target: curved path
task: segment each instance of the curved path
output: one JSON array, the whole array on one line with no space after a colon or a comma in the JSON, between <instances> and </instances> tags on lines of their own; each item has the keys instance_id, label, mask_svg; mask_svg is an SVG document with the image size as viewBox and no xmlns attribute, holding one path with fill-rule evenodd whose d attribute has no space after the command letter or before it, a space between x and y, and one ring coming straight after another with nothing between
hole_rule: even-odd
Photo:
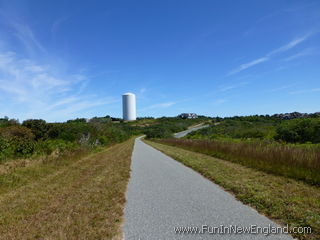
<instances>
[{"instance_id":1,"label":"curved path","mask_svg":"<svg viewBox=\"0 0 320 240\"><path fill-rule=\"evenodd\" d=\"M194 131L201 130L199 129L205 128L210 126L208 125L202 125L200 126L191 128L187 130L180 132L174 134L174 137L177 138L181 138Z\"/></svg>"},{"instance_id":2,"label":"curved path","mask_svg":"<svg viewBox=\"0 0 320 240\"><path fill-rule=\"evenodd\" d=\"M127 193L127 202L125 210L124 236L126 240L133 240L196 239L221 239L230 240L269 239L284 240L293 239L288 235L270 235L267 237L262 234L210 234L207 232L200 234L179 234L175 232L175 227L199 227L201 231L202 226L214 227L234 225L245 227L250 227L250 225L265 226L278 226L267 218L261 215L251 208L238 201L230 194L226 192L217 185L206 179L199 174L155 149L144 143L138 138L136 140L132 157L132 170Z\"/></svg>"}]
</instances>

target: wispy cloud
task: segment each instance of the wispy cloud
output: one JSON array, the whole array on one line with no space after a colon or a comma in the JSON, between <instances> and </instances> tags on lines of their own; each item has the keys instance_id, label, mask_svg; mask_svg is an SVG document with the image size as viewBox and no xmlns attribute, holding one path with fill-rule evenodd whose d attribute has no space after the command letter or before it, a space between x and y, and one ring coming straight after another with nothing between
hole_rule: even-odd
<instances>
[{"instance_id":1,"label":"wispy cloud","mask_svg":"<svg viewBox=\"0 0 320 240\"><path fill-rule=\"evenodd\" d=\"M62 24L65 22L70 18L66 16L62 16L64 17L61 17L55 20L52 25L51 28L51 32L52 34L56 34L56 33Z\"/></svg>"},{"instance_id":2,"label":"wispy cloud","mask_svg":"<svg viewBox=\"0 0 320 240\"><path fill-rule=\"evenodd\" d=\"M291 94L304 94L309 93L320 92L320 88L314 88L310 89L300 90L289 92Z\"/></svg>"},{"instance_id":3,"label":"wispy cloud","mask_svg":"<svg viewBox=\"0 0 320 240\"><path fill-rule=\"evenodd\" d=\"M14 40L12 39L18 40L17 42L21 45L29 56L35 56L38 54L48 54L48 51L37 37L33 30L27 22L23 20L22 16L13 13L9 11L5 11L4 9L0 9L0 20L3 28L2 28L0 33L3 37L11 36L7 39ZM11 43L10 42L6 42L5 45L10 47ZM9 31L4 31L9 28Z\"/></svg>"},{"instance_id":4,"label":"wispy cloud","mask_svg":"<svg viewBox=\"0 0 320 240\"><path fill-rule=\"evenodd\" d=\"M269 60L269 57L261 57L263 58L259 58L247 63L243 64L242 64L238 67L231 71L227 74L228 76L233 75L242 71L249 68L261 63Z\"/></svg>"},{"instance_id":5,"label":"wispy cloud","mask_svg":"<svg viewBox=\"0 0 320 240\"><path fill-rule=\"evenodd\" d=\"M268 57L272 57L270 56L275 55L289 50L301 43L308 39L312 34L310 33L307 34L301 37L294 39L285 45L268 53L267 56Z\"/></svg>"},{"instance_id":6,"label":"wispy cloud","mask_svg":"<svg viewBox=\"0 0 320 240\"><path fill-rule=\"evenodd\" d=\"M167 108L172 106L176 104L177 102L170 101L172 102L167 102L156 104L151 105L147 107L141 109L141 111L143 111L155 109L162 108Z\"/></svg>"},{"instance_id":7,"label":"wispy cloud","mask_svg":"<svg viewBox=\"0 0 320 240\"><path fill-rule=\"evenodd\" d=\"M15 35L25 47L29 54L35 54L35 51L40 51L43 53L47 53L47 51L42 44L38 41L33 32L29 26L23 23L15 22L11 22L11 25L15 31Z\"/></svg>"},{"instance_id":8,"label":"wispy cloud","mask_svg":"<svg viewBox=\"0 0 320 240\"><path fill-rule=\"evenodd\" d=\"M220 87L219 91L222 92L228 91L234 89L236 89L242 86L249 84L249 82L241 82L236 84L225 86Z\"/></svg>"},{"instance_id":9,"label":"wispy cloud","mask_svg":"<svg viewBox=\"0 0 320 240\"><path fill-rule=\"evenodd\" d=\"M223 104L228 101L225 99L218 99L213 101L213 105L218 106Z\"/></svg>"},{"instance_id":10,"label":"wispy cloud","mask_svg":"<svg viewBox=\"0 0 320 240\"><path fill-rule=\"evenodd\" d=\"M94 94L88 94L87 87L90 80L82 70L75 70L69 69L67 64L63 60L55 61L51 60L57 58L56 56L47 51L46 47L37 37L36 33L27 22L22 22L20 17L8 14L4 11L0 11L0 18L1 22L5 27L0 33L5 37L1 39L6 43L1 44L0 53L0 102L1 114L22 119L31 118L42 118L51 121L65 120L81 116L87 112L92 111L92 108L117 102L118 100L112 97L101 96ZM51 30L54 35L57 29L66 18L61 18L54 23ZM15 39L19 41L12 43L8 39Z\"/></svg>"},{"instance_id":11,"label":"wispy cloud","mask_svg":"<svg viewBox=\"0 0 320 240\"><path fill-rule=\"evenodd\" d=\"M236 68L230 71L227 75L228 76L233 75L247 69L259 64L270 60L273 56L287 51L293 48L299 44L307 40L312 34L310 33L307 34L301 37L294 39L285 45L278 48L268 53L264 56L251 61L247 63L242 64Z\"/></svg>"},{"instance_id":12,"label":"wispy cloud","mask_svg":"<svg viewBox=\"0 0 320 240\"><path fill-rule=\"evenodd\" d=\"M146 88L141 88L139 91L140 94L144 94L147 90Z\"/></svg>"},{"instance_id":13,"label":"wispy cloud","mask_svg":"<svg viewBox=\"0 0 320 240\"><path fill-rule=\"evenodd\" d=\"M286 85L276 88L269 90L267 91L270 92L275 92L283 90L288 89L296 85L297 84L289 84L291 85Z\"/></svg>"},{"instance_id":14,"label":"wispy cloud","mask_svg":"<svg viewBox=\"0 0 320 240\"><path fill-rule=\"evenodd\" d=\"M277 11L272 12L266 15L261 17L255 21L251 27L245 31L243 35L246 36L250 34L262 23L266 21L270 20L270 18L274 18L276 16L280 13L281 13L281 10L277 10Z\"/></svg>"},{"instance_id":15,"label":"wispy cloud","mask_svg":"<svg viewBox=\"0 0 320 240\"><path fill-rule=\"evenodd\" d=\"M51 66L47 65L41 65L29 59L21 59L15 52L0 52L0 94L11 104L8 106L2 106L3 110L7 108L7 111L2 112L8 115L17 115L17 111L24 111L19 113L19 118L44 118L48 120L66 119L75 117L80 111L85 110L91 107L109 104L116 100L112 98L100 98L94 95L82 94L83 83L89 81L84 74L70 74L63 72L59 72L53 71Z\"/></svg>"},{"instance_id":16,"label":"wispy cloud","mask_svg":"<svg viewBox=\"0 0 320 240\"><path fill-rule=\"evenodd\" d=\"M304 49L304 50L299 52L284 59L282 60L287 61L291 61L301 57L312 55L316 52L313 49L309 48L308 49Z\"/></svg>"}]
</instances>

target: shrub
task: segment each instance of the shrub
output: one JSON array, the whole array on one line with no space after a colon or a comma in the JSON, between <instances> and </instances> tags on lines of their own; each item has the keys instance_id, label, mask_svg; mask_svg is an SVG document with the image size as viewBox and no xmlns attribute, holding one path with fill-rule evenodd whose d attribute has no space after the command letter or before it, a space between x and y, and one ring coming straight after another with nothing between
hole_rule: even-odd
<instances>
[{"instance_id":1,"label":"shrub","mask_svg":"<svg viewBox=\"0 0 320 240\"><path fill-rule=\"evenodd\" d=\"M155 126L155 127L147 129L144 132L147 138L167 138L172 137L172 131L169 130L169 129L164 126Z\"/></svg>"},{"instance_id":2,"label":"shrub","mask_svg":"<svg viewBox=\"0 0 320 240\"><path fill-rule=\"evenodd\" d=\"M10 139L10 145L12 146L14 153L14 157L28 157L32 155L34 151L35 146L35 142L29 139L25 138L24 138L15 137Z\"/></svg>"},{"instance_id":3,"label":"shrub","mask_svg":"<svg viewBox=\"0 0 320 240\"><path fill-rule=\"evenodd\" d=\"M36 140L37 140L41 139L45 137L46 133L48 130L48 126L45 120L37 119L28 119L30 120L25 120L22 124L22 126L26 127L30 129L34 135Z\"/></svg>"},{"instance_id":4,"label":"shrub","mask_svg":"<svg viewBox=\"0 0 320 240\"><path fill-rule=\"evenodd\" d=\"M31 130L23 126L15 125L16 126L12 126L1 128L0 129L0 136L6 139L11 140L11 139L16 137L19 138L23 138L27 139L32 140L34 139L34 135Z\"/></svg>"},{"instance_id":5,"label":"shrub","mask_svg":"<svg viewBox=\"0 0 320 240\"><path fill-rule=\"evenodd\" d=\"M36 146L35 147L35 153L43 155L41 154L49 155L53 153L54 151L63 152L74 149L78 146L76 145L78 144L67 141L66 141L59 139L53 139L55 140L48 139L50 140L41 141L37 142Z\"/></svg>"},{"instance_id":6,"label":"shrub","mask_svg":"<svg viewBox=\"0 0 320 240\"><path fill-rule=\"evenodd\" d=\"M253 138L260 138L258 139L267 138L273 138L274 133L274 129L276 124L274 121L270 120L258 121L256 117L245 117L237 119L228 119L224 121L206 128L201 129L188 134L187 138L196 138L194 139L201 138L209 139L220 138L236 138L240 139Z\"/></svg>"},{"instance_id":7,"label":"shrub","mask_svg":"<svg viewBox=\"0 0 320 240\"><path fill-rule=\"evenodd\" d=\"M309 142L316 143L320 143L320 119L316 118L309 118L307 119L298 119L288 120L281 123L276 130L276 134L275 139L285 141L285 142L298 143L296 142L303 143Z\"/></svg>"},{"instance_id":8,"label":"shrub","mask_svg":"<svg viewBox=\"0 0 320 240\"><path fill-rule=\"evenodd\" d=\"M71 142L80 140L80 138L84 135L88 135L94 129L88 124L83 122L71 121L73 122L65 123L53 123L49 125L47 133L47 137L51 139L62 139L66 141L70 141Z\"/></svg>"},{"instance_id":9,"label":"shrub","mask_svg":"<svg viewBox=\"0 0 320 240\"><path fill-rule=\"evenodd\" d=\"M34 136L31 130L25 127L17 125L6 127L0 129L0 137L1 141L0 142L1 146L0 148L1 160L14 157L27 157L32 155L34 150L35 143L34 140Z\"/></svg>"},{"instance_id":10,"label":"shrub","mask_svg":"<svg viewBox=\"0 0 320 240\"><path fill-rule=\"evenodd\" d=\"M10 157L13 157L14 153L14 150L10 144L10 142L2 137L0 137L0 161L3 161Z\"/></svg>"}]
</instances>

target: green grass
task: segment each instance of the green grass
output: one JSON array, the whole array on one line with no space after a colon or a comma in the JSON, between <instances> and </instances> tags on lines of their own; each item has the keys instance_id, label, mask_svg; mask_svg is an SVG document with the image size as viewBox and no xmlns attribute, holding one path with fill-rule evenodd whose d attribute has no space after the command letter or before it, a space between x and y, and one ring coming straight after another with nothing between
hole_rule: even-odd
<instances>
[{"instance_id":1,"label":"green grass","mask_svg":"<svg viewBox=\"0 0 320 240\"><path fill-rule=\"evenodd\" d=\"M190 151L177 147L165 145L150 141L145 141L149 144L187 166L192 168L230 192L234 194L237 199L255 208L259 212L273 219L280 224L289 224L290 227L300 226L312 228L312 234L304 235L295 235L295 237L305 240L309 239L314 240L320 239L320 189L316 186L312 186L301 181L297 181L286 177L278 176L246 167L236 163L219 159L203 154Z\"/></svg>"},{"instance_id":2,"label":"green grass","mask_svg":"<svg viewBox=\"0 0 320 240\"><path fill-rule=\"evenodd\" d=\"M20 166L7 171L4 175L0 175L2 179L0 183L0 239L118 239L122 238L121 228L125 198L125 193L130 173L130 165L133 146L133 138L123 143L114 145L99 152L82 155L76 154L62 158L43 162L38 162L24 167Z\"/></svg>"}]
</instances>

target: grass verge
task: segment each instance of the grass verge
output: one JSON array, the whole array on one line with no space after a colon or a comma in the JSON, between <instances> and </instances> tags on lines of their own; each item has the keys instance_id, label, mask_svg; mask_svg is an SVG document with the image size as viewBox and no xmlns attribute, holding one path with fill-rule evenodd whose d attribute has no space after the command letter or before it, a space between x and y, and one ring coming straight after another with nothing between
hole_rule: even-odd
<instances>
[{"instance_id":1,"label":"grass verge","mask_svg":"<svg viewBox=\"0 0 320 240\"><path fill-rule=\"evenodd\" d=\"M166 145L145 140L145 142L187 166L192 168L200 173L207 178L220 185L225 189L235 195L237 199L255 208L259 212L273 219L280 224L289 224L290 227L312 227L312 233L304 235L299 234L293 236L303 240L310 239L315 240L320 238L320 189L316 186L311 186L303 182L284 177L278 176L243 166L239 164L219 159L203 154L190 151L177 147Z\"/></svg>"},{"instance_id":2,"label":"grass verge","mask_svg":"<svg viewBox=\"0 0 320 240\"><path fill-rule=\"evenodd\" d=\"M93 153L83 157L71 157L63 160L46 162L28 167L16 169L2 177L0 184L0 239L121 239L121 228L126 187L130 174L130 161L134 140L132 139L123 143L117 144L98 153ZM22 179L17 181L14 179Z\"/></svg>"},{"instance_id":3,"label":"grass verge","mask_svg":"<svg viewBox=\"0 0 320 240\"><path fill-rule=\"evenodd\" d=\"M158 142L170 145L180 147L185 149L210 155L219 158L227 160L270 173L295 179L304 181L311 184L320 186L320 145L310 145L300 146L285 144L280 144L275 142L261 141L242 141L238 142L234 141L215 140L175 139L162 139Z\"/></svg>"}]
</instances>

